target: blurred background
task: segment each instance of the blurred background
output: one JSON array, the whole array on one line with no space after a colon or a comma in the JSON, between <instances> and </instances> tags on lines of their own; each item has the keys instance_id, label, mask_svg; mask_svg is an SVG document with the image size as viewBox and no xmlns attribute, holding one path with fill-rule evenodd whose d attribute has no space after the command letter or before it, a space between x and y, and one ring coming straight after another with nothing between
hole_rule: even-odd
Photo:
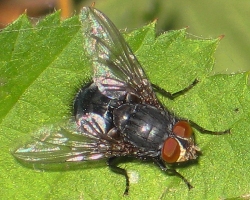
<instances>
[{"instance_id":1,"label":"blurred background","mask_svg":"<svg viewBox=\"0 0 250 200\"><path fill-rule=\"evenodd\" d=\"M190 1L182 0L127 0L125 1L111 0L36 0L0 0L0 27L3 28L8 24L14 20L21 14L25 12L33 19L39 19L50 13L60 9L62 10L62 20L78 13L82 6L89 6L95 1L95 7L105 13L116 25L120 29L126 29L129 31L153 21L158 18L157 31L158 34L170 30L180 29L185 27L189 27L188 32L198 38L216 38L221 35L225 35L218 48L215 55L216 58L215 73L228 73L250 71L250 11L250 1L244 0L233 0L229 1L225 0L212 0L206 1L194 0Z\"/></svg>"}]
</instances>

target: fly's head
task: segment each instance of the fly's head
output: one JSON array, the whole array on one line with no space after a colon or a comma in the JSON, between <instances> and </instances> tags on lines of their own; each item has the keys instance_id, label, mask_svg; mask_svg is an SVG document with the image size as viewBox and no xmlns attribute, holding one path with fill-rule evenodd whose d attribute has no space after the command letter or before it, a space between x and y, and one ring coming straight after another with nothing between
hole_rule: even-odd
<instances>
[{"instance_id":1,"label":"fly's head","mask_svg":"<svg viewBox=\"0 0 250 200\"><path fill-rule=\"evenodd\" d=\"M190 160L192 160L197 158L197 154L200 150L200 148L199 147L195 145L194 140L192 127L190 125L187 121L178 121L173 127L173 131L172 129L173 134L168 137L164 142L161 151L161 156L164 161L168 163L184 162Z\"/></svg>"}]
</instances>

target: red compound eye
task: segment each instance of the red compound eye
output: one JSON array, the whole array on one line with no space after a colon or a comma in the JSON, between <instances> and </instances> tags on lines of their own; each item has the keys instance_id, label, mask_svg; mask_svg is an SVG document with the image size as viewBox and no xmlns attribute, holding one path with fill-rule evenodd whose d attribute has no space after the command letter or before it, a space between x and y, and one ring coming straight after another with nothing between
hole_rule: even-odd
<instances>
[{"instance_id":1,"label":"red compound eye","mask_svg":"<svg viewBox=\"0 0 250 200\"><path fill-rule=\"evenodd\" d=\"M164 143L162 149L162 153L161 155L163 160L168 163L173 163L177 161L180 155L180 148L179 144L176 139L172 138L167 138Z\"/></svg>"},{"instance_id":2,"label":"red compound eye","mask_svg":"<svg viewBox=\"0 0 250 200\"><path fill-rule=\"evenodd\" d=\"M186 121L180 121L176 123L173 128L173 132L174 134L183 138L190 138L192 134L192 132L193 132L191 127L189 123Z\"/></svg>"}]
</instances>

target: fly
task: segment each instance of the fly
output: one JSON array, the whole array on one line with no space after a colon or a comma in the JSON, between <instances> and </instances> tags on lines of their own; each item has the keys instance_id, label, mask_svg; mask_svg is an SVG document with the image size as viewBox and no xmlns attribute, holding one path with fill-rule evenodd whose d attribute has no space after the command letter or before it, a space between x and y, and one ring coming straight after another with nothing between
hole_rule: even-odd
<instances>
[{"instance_id":1,"label":"fly","mask_svg":"<svg viewBox=\"0 0 250 200\"><path fill-rule=\"evenodd\" d=\"M189 189L193 187L183 176L173 169L166 166L168 164L183 162L196 159L199 148L195 143L192 129L189 121L177 117L163 107L157 98L153 88L164 93L159 87L152 85L146 76L140 64L120 33L113 23L103 13L92 7L84 7L80 14L80 19L85 40L84 47L92 62L93 72L92 82L81 88L75 98L74 105L74 109L75 123L69 123L63 127L47 129L42 130L37 142L18 149L13 153L16 158L29 163L48 163L77 162L102 159L106 158L108 165L112 171L123 175L126 179L126 185L124 193L127 196L129 189L129 178L126 170L117 166L117 159L120 157L134 157L143 160L149 159L154 161L162 170L180 177L187 185ZM169 96L169 92L165 93Z\"/></svg>"}]
</instances>

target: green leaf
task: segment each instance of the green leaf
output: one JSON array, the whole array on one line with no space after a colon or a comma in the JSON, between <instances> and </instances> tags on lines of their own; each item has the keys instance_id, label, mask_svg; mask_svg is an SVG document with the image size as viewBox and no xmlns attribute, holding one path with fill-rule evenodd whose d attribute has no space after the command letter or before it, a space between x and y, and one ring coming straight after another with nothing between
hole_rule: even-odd
<instances>
[{"instance_id":1,"label":"green leaf","mask_svg":"<svg viewBox=\"0 0 250 200\"><path fill-rule=\"evenodd\" d=\"M34 27L29 22L25 16L21 16L18 20L0 32L1 49L0 54L0 139L1 143L0 170L1 188L0 199L121 199L125 186L125 178L110 172L104 161L93 163L83 163L76 167L64 165L59 170L55 169L43 171L38 170L38 165L30 169L23 166L13 158L11 151L28 141L32 133L47 124L57 123L71 117L71 107L75 93L82 83L91 77L90 65L83 49L83 36L78 16L62 22L59 19L59 12L47 17ZM250 92L247 83L248 73L229 75L210 75L214 62L213 56L220 39L206 40L196 40L188 38L185 29L165 33L155 38L155 24L153 23L125 35L128 41L145 70L150 80L170 92L176 92L190 85L196 78L200 82L186 93L172 101L159 95L159 99L172 111L179 116L192 120L206 129L217 131L231 129L231 134L217 135L203 134L195 130L196 141L203 153L196 162L190 163L185 166L177 166L177 171L184 175L192 184L195 188L189 191L184 182L177 177L167 175L152 163L141 162L137 160L120 164L129 171L131 180L130 193L126 199L208 199L231 198L240 197L249 193L250 161L249 149L250 111L249 105L250 99Z\"/></svg>"}]
</instances>

